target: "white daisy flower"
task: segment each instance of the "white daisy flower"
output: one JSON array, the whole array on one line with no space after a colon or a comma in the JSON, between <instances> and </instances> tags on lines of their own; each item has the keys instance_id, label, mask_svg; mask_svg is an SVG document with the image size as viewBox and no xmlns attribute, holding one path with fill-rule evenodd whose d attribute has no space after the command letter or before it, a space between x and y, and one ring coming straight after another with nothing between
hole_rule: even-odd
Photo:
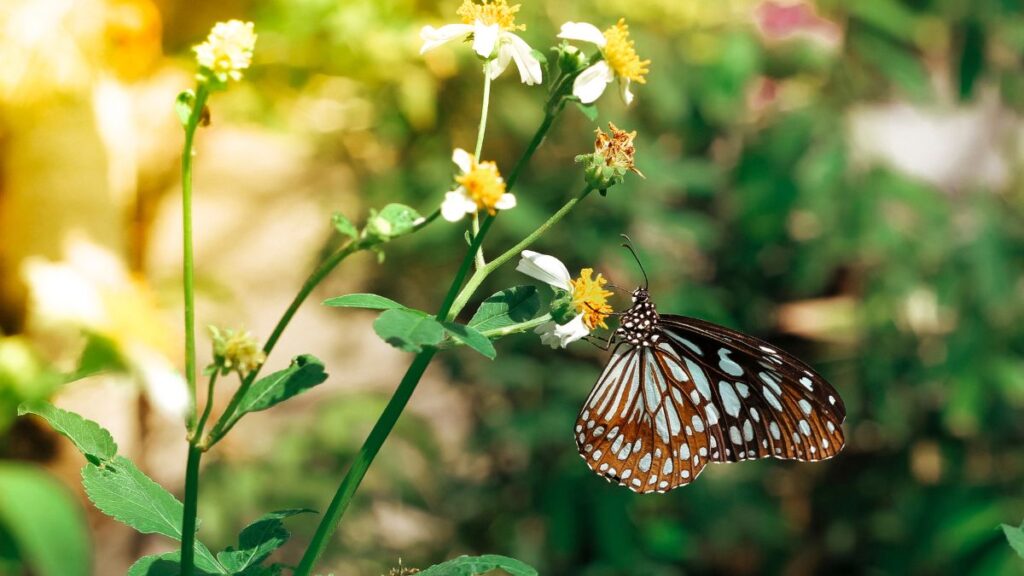
<instances>
[{"instance_id":1,"label":"white daisy flower","mask_svg":"<svg viewBox=\"0 0 1024 576\"><path fill-rule=\"evenodd\" d=\"M455 179L459 186L454 190L446 194L440 209L442 217L451 222L455 222L468 214L474 214L481 210L485 210L492 216L499 210L507 210L516 206L516 199L513 194L506 192L506 185L495 163L490 161L478 162L474 156L461 148L456 148L453 153L452 159L462 172Z\"/></svg>"},{"instance_id":2,"label":"white daisy flower","mask_svg":"<svg viewBox=\"0 0 1024 576\"><path fill-rule=\"evenodd\" d=\"M569 22L562 25L558 38L588 42L596 45L602 53L603 58L580 73L576 78L573 85L573 93L582 103L587 104L594 102L602 95L607 85L615 79L619 80L621 97L627 105L633 101L633 95L630 89L632 82L644 84L650 60L640 60L635 50L634 43L629 37L628 27L623 18L603 32L595 26L587 23Z\"/></svg>"},{"instance_id":3,"label":"white daisy flower","mask_svg":"<svg viewBox=\"0 0 1024 576\"><path fill-rule=\"evenodd\" d=\"M511 62L515 62L523 83L530 85L540 84L542 80L542 67L529 45L514 32L524 30L526 26L515 24L515 15L521 5L508 6L507 0L484 0L480 5L470 0L465 0L456 13L462 18L462 23L445 25L438 28L426 25L419 34L424 42L419 53L424 53L450 41L472 36L474 51L481 57L487 60L486 72L491 79L501 75Z\"/></svg>"},{"instance_id":4,"label":"white daisy flower","mask_svg":"<svg viewBox=\"0 0 1024 576\"><path fill-rule=\"evenodd\" d=\"M574 280L565 265L555 257L524 249L516 270L560 290L564 290L570 294L576 315L566 323L561 325L554 321L549 321L537 327L534 332L541 336L542 343L554 348L565 348L568 344L583 338L598 327L607 328L605 320L613 311L606 299L613 293L602 288L607 282L600 273L594 278L592 268L582 268L580 277Z\"/></svg>"}]
</instances>

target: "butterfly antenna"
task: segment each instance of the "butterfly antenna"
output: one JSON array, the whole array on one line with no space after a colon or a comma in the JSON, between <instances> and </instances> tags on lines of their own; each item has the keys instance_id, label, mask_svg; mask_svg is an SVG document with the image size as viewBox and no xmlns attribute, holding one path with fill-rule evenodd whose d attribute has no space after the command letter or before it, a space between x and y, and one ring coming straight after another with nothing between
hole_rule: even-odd
<instances>
[{"instance_id":1,"label":"butterfly antenna","mask_svg":"<svg viewBox=\"0 0 1024 576\"><path fill-rule=\"evenodd\" d=\"M637 263L645 279L644 290L649 289L649 281L641 261L636 251L633 246L630 238L625 234L621 234L620 236L626 241L621 245L625 248L630 251Z\"/></svg>"}]
</instances>

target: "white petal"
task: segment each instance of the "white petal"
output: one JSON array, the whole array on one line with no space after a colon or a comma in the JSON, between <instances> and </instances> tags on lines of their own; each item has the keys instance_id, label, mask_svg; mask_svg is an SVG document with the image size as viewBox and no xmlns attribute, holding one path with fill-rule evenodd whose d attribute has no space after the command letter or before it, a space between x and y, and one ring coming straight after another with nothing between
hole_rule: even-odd
<instances>
[{"instance_id":1,"label":"white petal","mask_svg":"<svg viewBox=\"0 0 1024 576\"><path fill-rule=\"evenodd\" d=\"M466 150L459 148L453 150L452 161L458 166L462 173L467 173L472 169L473 155L469 153Z\"/></svg>"},{"instance_id":2,"label":"white petal","mask_svg":"<svg viewBox=\"0 0 1024 576\"><path fill-rule=\"evenodd\" d=\"M602 48L606 45L607 41L603 33L595 26L588 23L566 22L561 28L557 38L583 41L592 43Z\"/></svg>"},{"instance_id":3,"label":"white petal","mask_svg":"<svg viewBox=\"0 0 1024 576\"><path fill-rule=\"evenodd\" d=\"M126 351L129 363L139 376L150 401L160 412L172 418L183 420L188 411L190 402L187 385L184 378L164 355L146 346L139 344L132 344Z\"/></svg>"},{"instance_id":4,"label":"white petal","mask_svg":"<svg viewBox=\"0 0 1024 576\"><path fill-rule=\"evenodd\" d=\"M541 335L541 342L553 348L559 347L564 348L569 344L587 336L590 332L584 323L583 319L583 315L579 315L566 324L560 326L553 322L548 322L538 327L535 332Z\"/></svg>"},{"instance_id":5,"label":"white petal","mask_svg":"<svg viewBox=\"0 0 1024 576\"><path fill-rule=\"evenodd\" d=\"M424 43L419 53L422 54L437 47L460 37L464 37L473 32L473 26L466 24L451 24L436 28L429 26L424 26L419 34Z\"/></svg>"},{"instance_id":6,"label":"white petal","mask_svg":"<svg viewBox=\"0 0 1024 576\"><path fill-rule=\"evenodd\" d=\"M540 336L542 344L547 345L554 349L559 347L559 339L554 335L554 331L557 325L553 320L542 324L537 327L534 332Z\"/></svg>"},{"instance_id":7,"label":"white petal","mask_svg":"<svg viewBox=\"0 0 1024 576\"><path fill-rule=\"evenodd\" d=\"M634 98L634 96L630 89L631 80L627 79L623 79L620 83L620 95L623 101L626 105L630 105Z\"/></svg>"},{"instance_id":8,"label":"white petal","mask_svg":"<svg viewBox=\"0 0 1024 576\"><path fill-rule=\"evenodd\" d=\"M451 222L457 222L468 213L474 213L476 210L476 204L465 194L465 190L461 187L454 191L446 193L445 198L441 206L441 214L444 219Z\"/></svg>"},{"instance_id":9,"label":"white petal","mask_svg":"<svg viewBox=\"0 0 1024 576\"><path fill-rule=\"evenodd\" d=\"M573 86L573 94L580 99L583 104L588 104L597 100L604 91L606 87L614 78L614 74L606 62L602 60L589 67L578 75L575 80Z\"/></svg>"},{"instance_id":10,"label":"white petal","mask_svg":"<svg viewBox=\"0 0 1024 576\"><path fill-rule=\"evenodd\" d=\"M495 204L494 208L501 210L507 210L515 207L517 203L516 199L514 195L510 193L504 193Z\"/></svg>"},{"instance_id":11,"label":"white petal","mask_svg":"<svg viewBox=\"0 0 1024 576\"><path fill-rule=\"evenodd\" d=\"M555 257L528 250L524 250L521 254L521 259L517 266L516 270L554 287L565 290L571 290L571 277L565 265Z\"/></svg>"},{"instance_id":12,"label":"white petal","mask_svg":"<svg viewBox=\"0 0 1024 576\"><path fill-rule=\"evenodd\" d=\"M474 33L473 47L474 51L483 58L489 58L493 53L498 40L500 30L500 26L496 23L489 26L485 25L479 20L473 24L473 35Z\"/></svg>"},{"instance_id":13,"label":"white petal","mask_svg":"<svg viewBox=\"0 0 1024 576\"><path fill-rule=\"evenodd\" d=\"M506 69L512 58L512 49L504 42L499 48L497 57L487 62L485 69L490 78L494 79L500 76Z\"/></svg>"},{"instance_id":14,"label":"white petal","mask_svg":"<svg viewBox=\"0 0 1024 576\"><path fill-rule=\"evenodd\" d=\"M516 35L511 33L504 33L500 52L511 51L511 55L516 64L520 74L522 83L529 85L534 85L541 84L543 80L541 64L533 54L532 49L526 42Z\"/></svg>"}]
</instances>

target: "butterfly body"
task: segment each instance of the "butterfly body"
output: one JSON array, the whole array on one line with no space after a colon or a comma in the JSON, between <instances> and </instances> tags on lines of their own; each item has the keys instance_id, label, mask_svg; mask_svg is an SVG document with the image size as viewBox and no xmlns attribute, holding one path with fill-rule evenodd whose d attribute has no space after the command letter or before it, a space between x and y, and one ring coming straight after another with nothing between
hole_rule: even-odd
<instances>
[{"instance_id":1,"label":"butterfly body","mask_svg":"<svg viewBox=\"0 0 1024 576\"><path fill-rule=\"evenodd\" d=\"M593 471L636 492L663 492L692 482L709 462L735 462L769 457L809 461L826 459L838 453L845 442L841 426L845 418L845 407L833 387L800 360L756 338L702 320L658 313L645 287L633 292L633 306L622 315L612 340L612 357L579 413L575 430L579 453Z\"/></svg>"}]
</instances>

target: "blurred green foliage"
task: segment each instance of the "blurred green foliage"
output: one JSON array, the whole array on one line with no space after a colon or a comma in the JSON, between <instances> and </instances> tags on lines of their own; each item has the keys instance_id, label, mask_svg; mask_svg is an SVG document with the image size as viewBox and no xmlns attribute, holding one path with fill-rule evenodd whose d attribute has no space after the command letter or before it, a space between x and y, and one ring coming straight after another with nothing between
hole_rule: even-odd
<instances>
[{"instance_id":1,"label":"blurred green foliage","mask_svg":"<svg viewBox=\"0 0 1024 576\"><path fill-rule=\"evenodd\" d=\"M495 363L467 352L445 355L445 365L474 410L469 459L486 461L486 474L451 474L426 425L407 413L371 471L330 559L356 573L384 572L399 555L421 567L460 551L493 551L525 560L544 574L580 575L714 573L1002 574L1022 568L997 526L1024 518L1024 419L1024 277L1024 201L1017 155L1005 185L929 183L876 163L862 162L851 144L851 112L891 101L948 108L994 97L1009 115L1024 110L1024 18L1019 3L1002 0L822 1L820 11L845 30L839 47L829 51L804 40L766 42L745 17L732 18L697 2L607 1L574 5L547 0L523 4L526 40L541 48L569 18L604 24L626 15L641 55L653 59L651 74L628 112L610 93L599 102L600 120L639 131L637 164L646 176L586 202L537 246L576 267L595 266L622 287L637 283L640 274L618 246L618 233L629 233L642 253L659 309L714 320L772 340L807 360L834 383L846 401L848 446L838 459L815 465L771 461L714 467L693 485L662 496L639 496L600 481L579 462L571 436L572 422L606 355L583 345L552 353L530 335L501 341ZM472 143L482 87L475 60L459 47L418 58L415 32L420 25L452 20L456 1L433 6L402 0L268 0L251 6L262 39L248 89L229 110L283 126L315 111L310 101L345 101L347 108L306 120L324 155L354 167L367 206L400 200L425 213L439 202L451 175L450 149ZM244 522L273 507L322 507L383 405L383 399L359 395L337 399L291 427L259 463L214 464L203 482L204 529L227 541ZM502 247L528 233L583 183L572 158L590 148L594 124L569 108L517 187L521 206L503 215L488 244ZM438 222L410 241L395 241L370 290L421 309L434 309L443 296L436 278L453 273L463 230ZM540 120L543 91L520 86L510 74L496 83L485 156L509 167ZM396 549L364 533L376 501L391 498L450 522L450 538L415 549ZM805 303L825 328L792 330L793 303ZM523 281L509 267L480 292L485 295ZM751 103L765 79L778 95L761 105Z\"/></svg>"}]
</instances>

